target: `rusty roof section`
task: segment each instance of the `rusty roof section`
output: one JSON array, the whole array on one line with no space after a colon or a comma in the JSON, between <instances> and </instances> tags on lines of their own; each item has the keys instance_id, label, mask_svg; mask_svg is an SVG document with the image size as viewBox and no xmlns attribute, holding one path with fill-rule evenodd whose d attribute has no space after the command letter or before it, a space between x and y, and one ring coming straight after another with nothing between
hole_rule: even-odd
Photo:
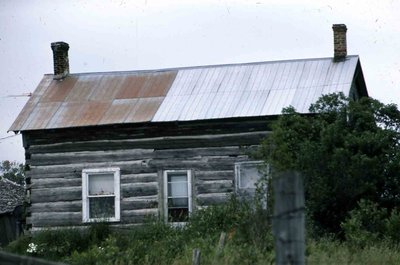
<instances>
[{"instance_id":1,"label":"rusty roof section","mask_svg":"<svg viewBox=\"0 0 400 265\"><path fill-rule=\"evenodd\" d=\"M363 78L358 56L347 56L345 61L334 62L332 58L323 58L237 64L193 67L144 71L76 74L71 74L62 81L53 80L53 75L45 75L43 79L9 130L16 131L91 126L128 123L184 121L267 116L281 114L282 108L292 105L301 113L308 113L308 107L322 95L339 91L349 96L357 78ZM362 87L363 95L367 95L366 87ZM358 70L362 75L357 75Z\"/></svg>"},{"instance_id":2,"label":"rusty roof section","mask_svg":"<svg viewBox=\"0 0 400 265\"><path fill-rule=\"evenodd\" d=\"M53 75L45 75L35 91L9 130L16 131L74 127L127 123L144 122L151 121L166 95L176 76L177 71L169 71L128 72L104 73L71 74L62 81L53 80Z\"/></svg>"}]
</instances>

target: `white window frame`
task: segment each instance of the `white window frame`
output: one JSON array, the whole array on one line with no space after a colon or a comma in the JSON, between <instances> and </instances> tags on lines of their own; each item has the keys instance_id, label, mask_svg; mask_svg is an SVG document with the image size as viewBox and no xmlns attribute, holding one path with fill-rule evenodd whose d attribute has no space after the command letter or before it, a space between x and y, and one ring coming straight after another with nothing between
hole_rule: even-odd
<instances>
[{"instance_id":1,"label":"white window frame","mask_svg":"<svg viewBox=\"0 0 400 265\"><path fill-rule=\"evenodd\" d=\"M184 224L187 222L168 222L168 175L172 173L172 174L181 173L186 173L187 178L188 198L188 210L189 218L192 212L192 171L190 170L165 170L163 173L163 185L164 189L163 192L164 220L166 223L177 224L175 225Z\"/></svg>"},{"instance_id":2,"label":"white window frame","mask_svg":"<svg viewBox=\"0 0 400 265\"><path fill-rule=\"evenodd\" d=\"M109 168L82 169L82 221L87 223L104 221L111 222L116 222L120 221L120 169L111 167ZM114 177L114 217L108 218L90 218L89 213L89 197L101 197L105 195L89 195L89 176L92 174L101 174L103 173L113 173Z\"/></svg>"},{"instance_id":3,"label":"white window frame","mask_svg":"<svg viewBox=\"0 0 400 265\"><path fill-rule=\"evenodd\" d=\"M263 164L263 161L247 161L243 162L239 162L235 163L235 188L236 192L244 191L248 191L250 189L241 186L241 167L244 165L253 165L256 167L258 167ZM250 190L254 190L255 192L255 188L251 188Z\"/></svg>"},{"instance_id":4,"label":"white window frame","mask_svg":"<svg viewBox=\"0 0 400 265\"><path fill-rule=\"evenodd\" d=\"M260 166L264 167L265 166L263 161L248 161L244 162L241 162L235 163L235 186L236 194L243 198L253 198L256 194L256 187L254 188L247 188L241 187L241 166L246 165L252 165L252 164L258 169L260 176L260 178L263 177L262 173L259 168ZM262 209L267 210L268 205L268 183L266 183L267 186L263 187L265 192L260 195L264 194L260 199ZM268 180L270 176L270 169L269 165L266 165L267 177Z\"/></svg>"}]
</instances>

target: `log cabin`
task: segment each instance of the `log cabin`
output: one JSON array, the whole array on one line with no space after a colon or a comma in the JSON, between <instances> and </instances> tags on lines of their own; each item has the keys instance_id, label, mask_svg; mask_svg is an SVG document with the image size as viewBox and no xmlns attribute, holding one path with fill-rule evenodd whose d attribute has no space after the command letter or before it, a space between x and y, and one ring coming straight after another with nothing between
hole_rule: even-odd
<instances>
[{"instance_id":1,"label":"log cabin","mask_svg":"<svg viewBox=\"0 0 400 265\"><path fill-rule=\"evenodd\" d=\"M324 94L342 92L353 99L368 96L359 57L355 55L347 55L346 40L346 25L336 23L333 27L334 35L334 57L178 68L138 71L70 74L68 59L69 44L62 42L51 43L54 61L54 74L46 74L11 127L11 131L22 134L27 166L28 193L30 197L29 215L27 222L34 231L49 227L84 226L93 222L105 220L115 226L125 226L140 223L150 216L172 223L186 222L191 212L201 207L225 202L231 193L245 191L254 191L255 185L261 174L258 169L259 162L250 155L270 132L270 122L280 115L283 108L291 105L300 113L309 114L309 106Z\"/></svg>"}]
</instances>

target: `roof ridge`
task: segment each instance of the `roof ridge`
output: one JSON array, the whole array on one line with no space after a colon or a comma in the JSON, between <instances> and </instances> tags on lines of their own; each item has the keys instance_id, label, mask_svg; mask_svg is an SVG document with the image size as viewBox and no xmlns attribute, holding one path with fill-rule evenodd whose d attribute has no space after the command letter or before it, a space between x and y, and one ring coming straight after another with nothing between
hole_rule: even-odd
<instances>
[{"instance_id":1,"label":"roof ridge","mask_svg":"<svg viewBox=\"0 0 400 265\"><path fill-rule=\"evenodd\" d=\"M219 64L211 65L213 64L207 65L188 66L178 67L172 67L153 69L132 70L120 71L110 71L90 72L70 73L69 76L91 75L95 75L99 74L103 75L122 74L129 74L127 73L135 74L154 73L174 71L185 70L197 69L202 68L215 68L220 67L241 66L263 64L284 63L289 62L308 61L319 60L333 60L333 57L320 57L318 58L310 58L288 59L283 60L263 61L251 62L235 63ZM359 57L359 55L347 55L346 59L354 58L355 57ZM49 73L44 76L53 76L53 74ZM342 61L337 63L344 62Z\"/></svg>"}]
</instances>

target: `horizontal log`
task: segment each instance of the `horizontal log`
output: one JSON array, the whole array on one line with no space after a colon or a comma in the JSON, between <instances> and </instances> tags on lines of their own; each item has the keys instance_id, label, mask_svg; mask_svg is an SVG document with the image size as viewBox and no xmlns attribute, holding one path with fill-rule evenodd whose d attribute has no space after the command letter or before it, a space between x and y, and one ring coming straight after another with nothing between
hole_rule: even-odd
<instances>
[{"instance_id":1,"label":"horizontal log","mask_svg":"<svg viewBox=\"0 0 400 265\"><path fill-rule=\"evenodd\" d=\"M123 174L121 177L121 183L134 183L153 182L157 182L158 180L158 174L156 173L143 173L139 174Z\"/></svg>"},{"instance_id":2,"label":"horizontal log","mask_svg":"<svg viewBox=\"0 0 400 265\"><path fill-rule=\"evenodd\" d=\"M231 192L234 190L233 181L231 180L214 180L212 181L198 181L196 182L196 186L197 194L216 193L226 193Z\"/></svg>"},{"instance_id":3,"label":"horizontal log","mask_svg":"<svg viewBox=\"0 0 400 265\"><path fill-rule=\"evenodd\" d=\"M71 201L53 202L33 203L31 204L30 208L31 212L35 213L50 212L78 212L82 210L82 202L83 201L80 200L76 201Z\"/></svg>"},{"instance_id":4,"label":"horizontal log","mask_svg":"<svg viewBox=\"0 0 400 265\"><path fill-rule=\"evenodd\" d=\"M127 198L123 198L121 202L121 209L124 210L135 210L142 209L157 208L158 206L158 198L157 194L152 196L132 197Z\"/></svg>"},{"instance_id":5,"label":"horizontal log","mask_svg":"<svg viewBox=\"0 0 400 265\"><path fill-rule=\"evenodd\" d=\"M193 169L201 171L220 171L233 170L235 162L242 162L250 159L245 155L243 156L234 157L226 156L222 156L214 157L216 156L206 157L202 157L198 159L172 159L152 160L148 161L148 166L157 170L160 169L166 170L167 169Z\"/></svg>"},{"instance_id":6,"label":"horizontal log","mask_svg":"<svg viewBox=\"0 0 400 265\"><path fill-rule=\"evenodd\" d=\"M144 171L144 169L151 170L147 165L147 160L137 160L133 161L127 161L117 162L113 161L97 163L88 163L84 162L80 163L63 165L39 166L30 166L30 175L36 176L37 175L56 174L65 173L70 174L74 174L78 176L81 175L83 169L95 168L99 168L118 167L123 171L130 172L134 171L137 173L149 173ZM120 172L123 174L125 172Z\"/></svg>"},{"instance_id":7,"label":"horizontal log","mask_svg":"<svg viewBox=\"0 0 400 265\"><path fill-rule=\"evenodd\" d=\"M92 168L98 168L117 167L121 168L121 173L124 174L153 173L159 171L157 170L190 168L202 171L213 170L234 170L234 163L239 162L248 161L249 159L247 155L242 155L237 157L225 156L215 156L184 159L157 159L151 160L147 159L132 161L115 161L96 163L82 163L63 165L41 166L31 166L31 170L30 175L32 176L50 174L58 174L63 173L79 175L83 169Z\"/></svg>"},{"instance_id":8,"label":"horizontal log","mask_svg":"<svg viewBox=\"0 0 400 265\"><path fill-rule=\"evenodd\" d=\"M134 216L147 216L152 215L150 216L158 215L159 210L157 209L159 208L151 208L153 209L148 209L130 210L125 210L121 212L121 216L125 217Z\"/></svg>"},{"instance_id":9,"label":"horizontal log","mask_svg":"<svg viewBox=\"0 0 400 265\"><path fill-rule=\"evenodd\" d=\"M54 143L65 142L66 139L71 139L74 141L88 141L96 139L133 139L163 136L190 135L199 135L204 134L249 132L256 131L269 130L268 119L263 117L252 118L248 117L231 119L177 122L173 122L132 124L119 124L98 126L82 127L67 128L52 130L45 130L23 131L24 141L24 147L35 144Z\"/></svg>"},{"instance_id":10,"label":"horizontal log","mask_svg":"<svg viewBox=\"0 0 400 265\"><path fill-rule=\"evenodd\" d=\"M234 170L219 170L215 171L196 171L195 174L196 179L201 180L233 180L234 178Z\"/></svg>"},{"instance_id":11,"label":"horizontal log","mask_svg":"<svg viewBox=\"0 0 400 265\"><path fill-rule=\"evenodd\" d=\"M31 192L31 202L34 203L50 202L65 201L71 201L82 200L82 188L80 187L62 187L60 188L52 188L36 189L32 189Z\"/></svg>"},{"instance_id":12,"label":"horizontal log","mask_svg":"<svg viewBox=\"0 0 400 265\"><path fill-rule=\"evenodd\" d=\"M71 164L80 163L82 160L86 163L93 163L115 161L128 161L144 159L153 157L153 149L129 149L127 150L99 151L90 151L72 152L50 153L46 153L32 154L29 163L31 166L50 165L56 165Z\"/></svg>"},{"instance_id":13,"label":"horizontal log","mask_svg":"<svg viewBox=\"0 0 400 265\"><path fill-rule=\"evenodd\" d=\"M69 226L78 225L82 224L82 213L80 212L54 212L50 214L48 213L32 213L31 220L32 226L34 227L63 226Z\"/></svg>"},{"instance_id":14,"label":"horizontal log","mask_svg":"<svg viewBox=\"0 0 400 265\"><path fill-rule=\"evenodd\" d=\"M228 147L187 148L160 150L155 151L152 149L131 149L104 151L90 151L72 152L50 153L46 153L32 154L30 159L27 161L31 166L50 165L55 165L72 164L84 161L87 163L93 163L113 161L128 161L153 158L153 159L172 158L183 158L205 156L237 156L249 151L238 146L226 146Z\"/></svg>"},{"instance_id":15,"label":"horizontal log","mask_svg":"<svg viewBox=\"0 0 400 265\"><path fill-rule=\"evenodd\" d=\"M158 209L156 208L154 209L133 210L122 211L121 214L121 223L143 223L145 222L158 220Z\"/></svg>"},{"instance_id":16,"label":"horizontal log","mask_svg":"<svg viewBox=\"0 0 400 265\"><path fill-rule=\"evenodd\" d=\"M159 186L158 182L150 182L148 183L137 183L121 184L121 194L123 198L128 197L135 197L142 196L157 195L158 191L158 186Z\"/></svg>"},{"instance_id":17,"label":"horizontal log","mask_svg":"<svg viewBox=\"0 0 400 265\"><path fill-rule=\"evenodd\" d=\"M65 187L73 187L82 186L82 179L80 178L71 179L59 178L45 178L43 179L36 179L32 180L32 183L31 188L41 189L42 188L46 188Z\"/></svg>"},{"instance_id":18,"label":"horizontal log","mask_svg":"<svg viewBox=\"0 0 400 265\"><path fill-rule=\"evenodd\" d=\"M208 147L186 148L168 149L154 150L154 156L152 156L156 159L175 158L187 158L207 156L237 156L243 154L245 154L239 146L220 146L216 147Z\"/></svg>"},{"instance_id":19,"label":"horizontal log","mask_svg":"<svg viewBox=\"0 0 400 265\"><path fill-rule=\"evenodd\" d=\"M54 173L44 172L38 172L38 174L36 169L33 170L27 171L25 173L26 177L28 177L32 179L33 181L36 179L42 179L55 178L74 179L79 179L82 177L81 170L80 172L76 171L70 172Z\"/></svg>"},{"instance_id":20,"label":"horizontal log","mask_svg":"<svg viewBox=\"0 0 400 265\"><path fill-rule=\"evenodd\" d=\"M232 193L210 193L206 194L199 194L197 197L197 201L199 206L206 206L220 204L224 203L228 201Z\"/></svg>"},{"instance_id":21,"label":"horizontal log","mask_svg":"<svg viewBox=\"0 0 400 265\"><path fill-rule=\"evenodd\" d=\"M87 151L111 150L126 149L167 149L184 148L207 147L230 146L234 143L234 146L247 145L257 145L270 133L267 131L259 131L255 132L236 133L226 134L214 134L191 136L170 136L136 139L114 140L97 140L72 142L68 142L68 137L67 142L50 144L34 145L29 146L28 152L32 155L42 153L72 152Z\"/></svg>"},{"instance_id":22,"label":"horizontal log","mask_svg":"<svg viewBox=\"0 0 400 265\"><path fill-rule=\"evenodd\" d=\"M55 202L33 203L30 207L30 211L35 213L46 212L78 212L82 210L82 201L80 200L78 201L71 201ZM142 197L135 197L123 198L121 201L121 210L130 210L145 209L154 208L158 207L158 196L144 196Z\"/></svg>"},{"instance_id":23,"label":"horizontal log","mask_svg":"<svg viewBox=\"0 0 400 265\"><path fill-rule=\"evenodd\" d=\"M35 214L29 218L31 223L33 227L37 229L41 227L68 226L75 226L90 225L87 223L82 223L82 214L74 212L64 212L62 213L55 213L51 214L45 213ZM158 208L154 209L130 210L125 211L121 211L121 219L119 223L142 223L147 221L154 220L158 218Z\"/></svg>"}]
</instances>

